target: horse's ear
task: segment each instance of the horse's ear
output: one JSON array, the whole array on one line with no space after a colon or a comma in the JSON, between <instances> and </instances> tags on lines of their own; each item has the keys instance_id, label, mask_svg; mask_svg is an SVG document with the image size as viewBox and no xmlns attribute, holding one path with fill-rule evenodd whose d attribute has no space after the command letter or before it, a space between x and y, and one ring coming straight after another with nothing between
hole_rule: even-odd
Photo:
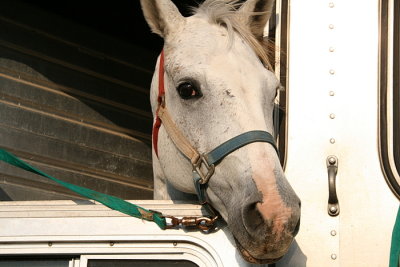
<instances>
[{"instance_id":1,"label":"horse's ear","mask_svg":"<svg viewBox=\"0 0 400 267\"><path fill-rule=\"evenodd\" d=\"M144 16L152 31L157 34L164 38L165 38L170 31L178 26L179 24L184 22L184 18L171 0L140 0Z\"/></svg>"},{"instance_id":2,"label":"horse's ear","mask_svg":"<svg viewBox=\"0 0 400 267\"><path fill-rule=\"evenodd\" d=\"M272 10L274 5L275 0L248 0L241 6L240 11L245 24L250 27L251 31L256 38L260 40L263 38L264 29L266 25L272 14Z\"/></svg>"}]
</instances>

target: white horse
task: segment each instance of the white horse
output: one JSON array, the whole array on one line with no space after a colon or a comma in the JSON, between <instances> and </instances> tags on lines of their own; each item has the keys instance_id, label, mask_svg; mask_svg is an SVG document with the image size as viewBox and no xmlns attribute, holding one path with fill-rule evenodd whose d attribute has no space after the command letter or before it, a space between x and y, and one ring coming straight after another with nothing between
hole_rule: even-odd
<instances>
[{"instance_id":1,"label":"white horse","mask_svg":"<svg viewBox=\"0 0 400 267\"><path fill-rule=\"evenodd\" d=\"M241 5L237 1L217 0L207 0L200 6L194 10L194 16L184 18L170 0L140 0L146 20L153 32L164 38L164 47L165 61L158 60L151 87L151 98L152 110L155 117L159 116L157 110L165 104L174 123L174 126L196 151L208 152L228 140L243 133L255 130L272 133L273 128L272 114L276 93L279 83L274 74L269 70L268 53L263 45L263 31L272 11L273 0L249 0ZM262 141L248 144L228 154L218 164L204 191L209 203L213 206L227 223L244 257L254 262L274 262L286 253L298 230L300 214L300 201L286 179L274 147L269 143ZM153 164L155 189L154 198L180 200L193 199L196 193L192 178L193 166L188 158L168 131L163 121L157 135L158 139L153 150ZM164 79L165 95L158 101L160 86L159 74L160 68Z\"/></svg>"}]
</instances>

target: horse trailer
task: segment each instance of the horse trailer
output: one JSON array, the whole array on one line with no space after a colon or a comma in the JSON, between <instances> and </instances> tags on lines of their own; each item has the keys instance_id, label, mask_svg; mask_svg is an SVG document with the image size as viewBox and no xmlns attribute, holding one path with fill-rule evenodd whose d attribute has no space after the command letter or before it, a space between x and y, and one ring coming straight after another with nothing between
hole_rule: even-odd
<instances>
[{"instance_id":1,"label":"horse trailer","mask_svg":"<svg viewBox=\"0 0 400 267\"><path fill-rule=\"evenodd\" d=\"M275 263L255 264L245 260L226 222L218 220L214 229L208 230L181 227L162 230L152 222L132 217L109 208L97 201L87 199L43 177L0 162L0 266L230 266L247 266L318 267L399 266L400 226L395 227L400 197L400 0L332 0L322 1L276 0L271 18L264 30L264 36L274 41L274 72L281 85L275 100L274 123L276 143L285 175L301 201L300 228L287 253ZM66 182L125 199L146 209L178 218L202 218L211 212L199 203L168 200L153 200L152 137L153 117L151 113L149 88L158 56L162 48L162 39L150 33L138 1L116 1L112 3L81 6L77 3L62 3L63 8L40 1L34 4L24 0L0 2L0 150L6 150L32 165ZM184 15L189 14L185 5L196 5L196 1L179 1L174 3Z\"/></svg>"}]
</instances>

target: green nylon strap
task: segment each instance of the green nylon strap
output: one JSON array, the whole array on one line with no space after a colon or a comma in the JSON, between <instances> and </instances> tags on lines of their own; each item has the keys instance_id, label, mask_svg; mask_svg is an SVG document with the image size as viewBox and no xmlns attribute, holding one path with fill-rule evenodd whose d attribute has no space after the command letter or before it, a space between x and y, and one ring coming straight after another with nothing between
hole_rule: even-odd
<instances>
[{"instance_id":1,"label":"green nylon strap","mask_svg":"<svg viewBox=\"0 0 400 267\"><path fill-rule=\"evenodd\" d=\"M399 264L400 250L400 206L399 208L396 219L392 234L391 246L390 257L389 267L396 267L400 266Z\"/></svg>"},{"instance_id":2,"label":"green nylon strap","mask_svg":"<svg viewBox=\"0 0 400 267\"><path fill-rule=\"evenodd\" d=\"M122 199L102 193L93 190L68 183L53 177L31 166L17 157L10 153L0 148L0 160L5 162L14 166L25 170L42 176L47 178L80 195L85 197L96 201L114 210L119 211L128 215L142 219L150 221L154 221L162 230L166 229L166 219L160 214L143 208L128 202Z\"/></svg>"}]
</instances>

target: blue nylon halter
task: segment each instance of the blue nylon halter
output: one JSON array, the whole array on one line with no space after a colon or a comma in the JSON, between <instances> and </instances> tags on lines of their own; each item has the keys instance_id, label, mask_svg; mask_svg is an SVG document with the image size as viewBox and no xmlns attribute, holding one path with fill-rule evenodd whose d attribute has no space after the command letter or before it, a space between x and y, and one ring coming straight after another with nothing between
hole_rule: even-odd
<instances>
[{"instance_id":1,"label":"blue nylon halter","mask_svg":"<svg viewBox=\"0 0 400 267\"><path fill-rule=\"evenodd\" d=\"M208 153L204 155L209 165L216 164L220 162L224 157L243 146L255 142L265 142L271 144L278 154L278 150L275 143L273 136L269 133L265 131L256 130L254 131L250 131L239 135L225 142L214 149Z\"/></svg>"},{"instance_id":2,"label":"blue nylon halter","mask_svg":"<svg viewBox=\"0 0 400 267\"><path fill-rule=\"evenodd\" d=\"M214 167L219 163L228 155L234 151L248 144L256 142L265 142L271 144L279 156L279 153L273 137L270 133L264 131L256 130L252 131L246 132L230 139L217 147L211 151L207 153L202 155L201 159L206 166L206 168L212 172L214 171ZM201 174L200 167L198 167L193 169L193 179L197 195L200 203L204 205L204 204L208 204L205 193L206 188L208 180L212 174L207 174L208 178L205 182L204 179L204 175Z\"/></svg>"}]
</instances>

